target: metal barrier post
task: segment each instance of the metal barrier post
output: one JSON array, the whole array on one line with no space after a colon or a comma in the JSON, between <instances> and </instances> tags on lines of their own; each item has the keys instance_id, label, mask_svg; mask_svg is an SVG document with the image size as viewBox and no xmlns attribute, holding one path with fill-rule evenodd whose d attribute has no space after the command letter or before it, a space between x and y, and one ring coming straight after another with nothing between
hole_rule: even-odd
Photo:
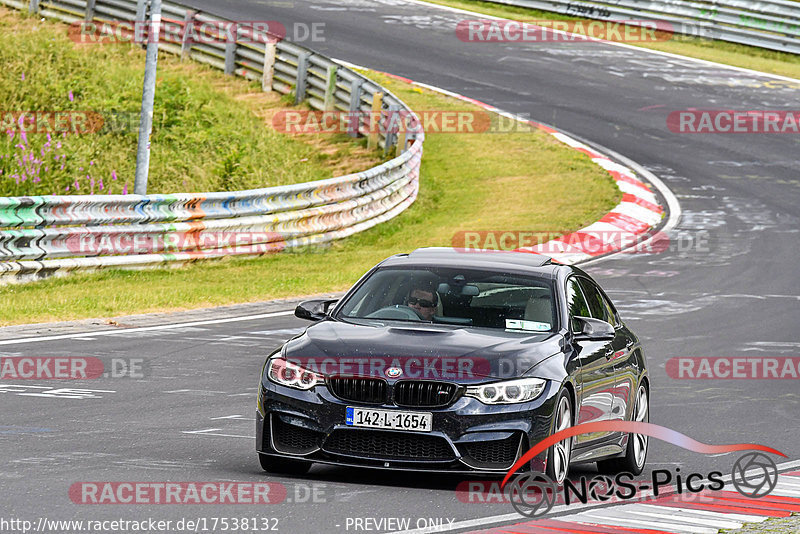
<instances>
[{"instance_id":1,"label":"metal barrier post","mask_svg":"<svg viewBox=\"0 0 800 534\"><path fill-rule=\"evenodd\" d=\"M296 84L295 97L295 105L300 104L305 98L307 83L307 77L308 59L310 55L308 52L300 54L298 60Z\"/></svg>"},{"instance_id":2,"label":"metal barrier post","mask_svg":"<svg viewBox=\"0 0 800 534\"><path fill-rule=\"evenodd\" d=\"M94 16L96 0L88 0L87 2L85 14L85 21L92 21Z\"/></svg>"},{"instance_id":3,"label":"metal barrier post","mask_svg":"<svg viewBox=\"0 0 800 534\"><path fill-rule=\"evenodd\" d=\"M384 93L378 92L373 95L371 111L368 123L368 149L373 149L378 145L379 137L380 123Z\"/></svg>"},{"instance_id":4,"label":"metal barrier post","mask_svg":"<svg viewBox=\"0 0 800 534\"><path fill-rule=\"evenodd\" d=\"M39 0L30 0L29 9L29 13L34 14L38 13L39 9Z\"/></svg>"},{"instance_id":5,"label":"metal barrier post","mask_svg":"<svg viewBox=\"0 0 800 534\"><path fill-rule=\"evenodd\" d=\"M262 90L266 92L272 91L272 87L274 75L274 68L276 57L277 43L268 41L265 45L265 52L262 82Z\"/></svg>"},{"instance_id":6,"label":"metal barrier post","mask_svg":"<svg viewBox=\"0 0 800 534\"><path fill-rule=\"evenodd\" d=\"M352 137L358 137L359 133L360 117L360 104L363 81L361 78L357 78L351 82L350 95L349 115L348 120L348 134Z\"/></svg>"},{"instance_id":7,"label":"metal barrier post","mask_svg":"<svg viewBox=\"0 0 800 534\"><path fill-rule=\"evenodd\" d=\"M137 6L134 27L135 25L134 36L134 42L144 43L147 19L146 13L148 0L137 0Z\"/></svg>"},{"instance_id":8,"label":"metal barrier post","mask_svg":"<svg viewBox=\"0 0 800 534\"><path fill-rule=\"evenodd\" d=\"M229 75L234 74L236 64L235 61L237 36L229 33L226 42L224 74ZM232 31L236 32L238 30L234 27Z\"/></svg>"},{"instance_id":9,"label":"metal barrier post","mask_svg":"<svg viewBox=\"0 0 800 534\"><path fill-rule=\"evenodd\" d=\"M388 107L388 115L386 123L386 133L384 149L384 155L387 155L390 151L392 146L397 144L398 132L401 127L400 124L401 119L399 115L400 106L393 104Z\"/></svg>"},{"instance_id":10,"label":"metal barrier post","mask_svg":"<svg viewBox=\"0 0 800 534\"><path fill-rule=\"evenodd\" d=\"M193 41L194 27L194 20L197 12L193 10L187 10L184 20L184 24L181 48L181 60L191 59L191 50Z\"/></svg>"},{"instance_id":11,"label":"metal barrier post","mask_svg":"<svg viewBox=\"0 0 800 534\"><path fill-rule=\"evenodd\" d=\"M325 111L331 111L335 110L335 96L338 66L332 65L327 68L327 77L326 90L324 100L324 105L323 107Z\"/></svg>"}]
</instances>

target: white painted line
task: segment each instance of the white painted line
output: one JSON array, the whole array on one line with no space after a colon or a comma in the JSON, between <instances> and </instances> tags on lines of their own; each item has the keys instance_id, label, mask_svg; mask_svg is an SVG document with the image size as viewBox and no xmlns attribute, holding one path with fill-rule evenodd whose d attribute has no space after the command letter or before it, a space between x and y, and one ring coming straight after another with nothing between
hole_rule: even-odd
<instances>
[{"instance_id":1,"label":"white painted line","mask_svg":"<svg viewBox=\"0 0 800 534\"><path fill-rule=\"evenodd\" d=\"M630 202L623 202L612 210L612 214L614 212L628 216L646 223L651 223L652 219L661 220L661 214L634 203Z\"/></svg>"},{"instance_id":2,"label":"white painted line","mask_svg":"<svg viewBox=\"0 0 800 534\"><path fill-rule=\"evenodd\" d=\"M767 520L768 516L760 516L745 514L721 512L715 512L704 510L698 510L686 508L668 507L650 504L641 503L637 506L648 508L652 508L660 510L670 509L678 511L682 514L692 515L729 520L744 523L759 523Z\"/></svg>"},{"instance_id":3,"label":"white painted line","mask_svg":"<svg viewBox=\"0 0 800 534\"><path fill-rule=\"evenodd\" d=\"M718 534L718 529L711 527L688 524L683 522L677 523L669 521L648 519L643 517L639 519L629 517L626 512L614 512L612 508L607 510L602 510L583 512L575 516L570 516L572 521L576 521L593 524L621 526L644 529L648 528L665 530L669 532L697 534ZM559 518L559 520L566 521L568 518Z\"/></svg>"},{"instance_id":4,"label":"white painted line","mask_svg":"<svg viewBox=\"0 0 800 534\"><path fill-rule=\"evenodd\" d=\"M205 320L200 321L144 327L126 328L96 332L90 332L36 337L7 340L0 340L0 345L11 345L41 342L63 339L88 339L101 336L123 335L133 332L160 331L214 324L220 324L246 321L293 315L295 311L291 311L285 311L229 318Z\"/></svg>"},{"instance_id":5,"label":"white painted line","mask_svg":"<svg viewBox=\"0 0 800 534\"><path fill-rule=\"evenodd\" d=\"M678 509L667 507L647 509L636 508L636 505L630 505L625 507L624 512L630 514L647 518L654 518L659 520L676 521L680 523L684 522L694 525L707 526L722 529L742 528L743 523L717 518L700 517L682 512Z\"/></svg>"},{"instance_id":6,"label":"white painted line","mask_svg":"<svg viewBox=\"0 0 800 534\"><path fill-rule=\"evenodd\" d=\"M634 184L623 181L616 181L617 185L622 192L631 194L650 203L658 205L658 202L655 195L651 192Z\"/></svg>"},{"instance_id":7,"label":"white painted line","mask_svg":"<svg viewBox=\"0 0 800 534\"><path fill-rule=\"evenodd\" d=\"M583 233L590 233L609 234L616 239L628 239L636 234L622 230L617 226L610 223L602 222L598 221L577 231Z\"/></svg>"},{"instance_id":8,"label":"white painted line","mask_svg":"<svg viewBox=\"0 0 800 534\"><path fill-rule=\"evenodd\" d=\"M746 73L774 79L800 83L800 79L793 78L754 70L715 62L672 53L660 51L619 42L596 39L606 44L624 48L641 52L684 60L717 67ZM422 0L405 0L406 2L468 15L476 15L481 18L495 20L510 20L510 19L458 8L429 3ZM537 27L533 24L525 24L530 26Z\"/></svg>"},{"instance_id":9,"label":"white painted line","mask_svg":"<svg viewBox=\"0 0 800 534\"><path fill-rule=\"evenodd\" d=\"M255 439L255 436L234 435L228 434L218 433L214 432L222 429L205 429L207 430L189 431L182 431L183 434L192 434L197 435L212 436L231 437L238 438Z\"/></svg>"},{"instance_id":10,"label":"white painted line","mask_svg":"<svg viewBox=\"0 0 800 534\"><path fill-rule=\"evenodd\" d=\"M579 142L568 135L560 132L556 132L551 135L570 147L577 149L583 149L591 152L596 154L597 151L584 144ZM592 158L595 159L605 159L603 158Z\"/></svg>"},{"instance_id":11,"label":"white painted line","mask_svg":"<svg viewBox=\"0 0 800 534\"><path fill-rule=\"evenodd\" d=\"M594 158L593 160L599 165L608 171L612 171L617 172L628 177L638 180L638 178L634 172L630 169L622 165L607 158ZM592 150L593 152L597 152L596 150Z\"/></svg>"},{"instance_id":12,"label":"white painted line","mask_svg":"<svg viewBox=\"0 0 800 534\"><path fill-rule=\"evenodd\" d=\"M779 482L776 486L772 493L787 496L800 498L800 489L795 487L789 486L784 485Z\"/></svg>"},{"instance_id":13,"label":"white painted line","mask_svg":"<svg viewBox=\"0 0 800 534\"><path fill-rule=\"evenodd\" d=\"M793 477L785 476L778 476L778 483L785 486L790 486L800 488L800 479L794 479Z\"/></svg>"}]
</instances>

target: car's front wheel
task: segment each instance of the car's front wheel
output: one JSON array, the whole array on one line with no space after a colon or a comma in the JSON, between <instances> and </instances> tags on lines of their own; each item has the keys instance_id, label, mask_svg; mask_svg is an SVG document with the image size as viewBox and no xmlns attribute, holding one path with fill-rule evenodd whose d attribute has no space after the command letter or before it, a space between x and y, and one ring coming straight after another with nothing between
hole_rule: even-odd
<instances>
[{"instance_id":1,"label":"car's front wheel","mask_svg":"<svg viewBox=\"0 0 800 534\"><path fill-rule=\"evenodd\" d=\"M625 455L619 458L614 458L597 462L598 468L601 472L614 473L626 472L636 476L643 471L647 456L649 441L648 436L640 434L629 434ZM645 384L640 384L638 390L631 420L635 422L649 422L649 393Z\"/></svg>"},{"instance_id":2,"label":"car's front wheel","mask_svg":"<svg viewBox=\"0 0 800 534\"><path fill-rule=\"evenodd\" d=\"M297 475L301 475L308 472L312 464L311 462L291 459L281 458L259 454L259 458L260 464L263 470L270 473Z\"/></svg>"},{"instance_id":3,"label":"car's front wheel","mask_svg":"<svg viewBox=\"0 0 800 534\"><path fill-rule=\"evenodd\" d=\"M561 485L567 478L572 451L573 438L569 438L553 445L548 452L548 458L545 472L548 477L557 484ZM562 390L556 403L556 407L554 418L553 433L559 432L567 429L571 427L573 423L572 411L569 393L565 390Z\"/></svg>"}]
</instances>

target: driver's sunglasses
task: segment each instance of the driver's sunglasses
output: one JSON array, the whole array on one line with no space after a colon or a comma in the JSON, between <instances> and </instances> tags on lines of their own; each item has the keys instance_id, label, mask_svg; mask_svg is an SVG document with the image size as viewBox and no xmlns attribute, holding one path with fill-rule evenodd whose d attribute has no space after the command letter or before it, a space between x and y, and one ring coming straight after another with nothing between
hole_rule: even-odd
<instances>
[{"instance_id":1,"label":"driver's sunglasses","mask_svg":"<svg viewBox=\"0 0 800 534\"><path fill-rule=\"evenodd\" d=\"M425 299L421 299L414 297L408 297L408 305L417 305L421 307L427 308L431 308L435 306L435 303L430 300Z\"/></svg>"}]
</instances>

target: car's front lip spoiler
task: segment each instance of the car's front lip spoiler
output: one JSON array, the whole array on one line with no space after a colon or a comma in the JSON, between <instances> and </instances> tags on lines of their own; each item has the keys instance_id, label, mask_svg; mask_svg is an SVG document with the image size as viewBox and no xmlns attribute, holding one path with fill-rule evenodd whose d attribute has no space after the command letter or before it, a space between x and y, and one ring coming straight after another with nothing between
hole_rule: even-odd
<instances>
[{"instance_id":1,"label":"car's front lip spoiler","mask_svg":"<svg viewBox=\"0 0 800 534\"><path fill-rule=\"evenodd\" d=\"M388 467L381 465L373 465L357 463L353 463L324 459L268 453L258 451L258 454L285 460L289 458L312 463L343 467L369 469L388 471L398 471L422 473L435 473L461 475L473 475L489 477L497 477L502 474L507 472L507 470L502 471L476 468L466 470L442 468L438 469L431 467L436 464L430 464L422 466L419 462L413 465L404 465L394 462Z\"/></svg>"}]
</instances>

